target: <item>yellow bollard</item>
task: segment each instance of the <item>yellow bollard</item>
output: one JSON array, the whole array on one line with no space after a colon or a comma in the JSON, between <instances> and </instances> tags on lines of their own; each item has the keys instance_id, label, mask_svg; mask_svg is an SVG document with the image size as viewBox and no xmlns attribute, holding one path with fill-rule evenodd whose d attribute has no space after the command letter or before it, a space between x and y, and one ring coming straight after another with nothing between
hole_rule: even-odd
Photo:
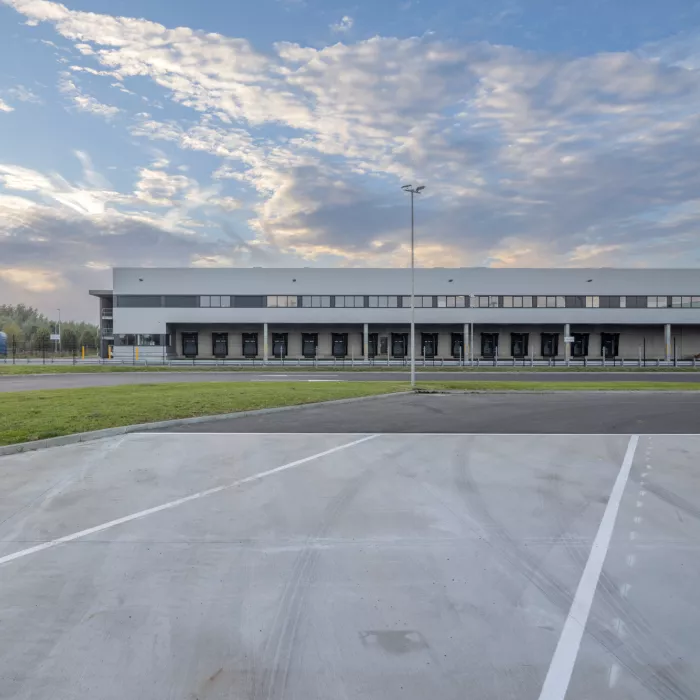
<instances>
[{"instance_id":1,"label":"yellow bollard","mask_svg":"<svg viewBox=\"0 0 700 700\"><path fill-rule=\"evenodd\" d=\"M138 361L139 357L139 348L137 347L135 347L135 360Z\"/></svg>"},{"instance_id":2,"label":"yellow bollard","mask_svg":"<svg viewBox=\"0 0 700 700\"><path fill-rule=\"evenodd\" d=\"M81 359L84 360L85 358L85 346L82 346L81 351Z\"/></svg>"},{"instance_id":3,"label":"yellow bollard","mask_svg":"<svg viewBox=\"0 0 700 700\"><path fill-rule=\"evenodd\" d=\"M112 347L110 344L108 347L108 359L112 360Z\"/></svg>"}]
</instances>

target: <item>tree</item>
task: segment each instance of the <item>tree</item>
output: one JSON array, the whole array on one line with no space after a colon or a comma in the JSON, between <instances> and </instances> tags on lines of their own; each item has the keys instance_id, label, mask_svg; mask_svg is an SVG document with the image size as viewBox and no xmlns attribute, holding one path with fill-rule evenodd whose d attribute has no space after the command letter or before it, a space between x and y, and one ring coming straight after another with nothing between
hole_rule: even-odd
<instances>
[{"instance_id":1,"label":"tree","mask_svg":"<svg viewBox=\"0 0 700 700\"><path fill-rule=\"evenodd\" d=\"M13 341L19 344L23 339L24 335L22 330L18 324L13 321L9 321L4 324L2 328L3 332L7 333L8 339L8 346L12 346Z\"/></svg>"},{"instance_id":2,"label":"tree","mask_svg":"<svg viewBox=\"0 0 700 700\"><path fill-rule=\"evenodd\" d=\"M42 351L50 348L50 330L45 327L39 327L35 332L33 336L33 346L35 350Z\"/></svg>"},{"instance_id":3,"label":"tree","mask_svg":"<svg viewBox=\"0 0 700 700\"><path fill-rule=\"evenodd\" d=\"M78 340L75 331L71 328L63 328L61 336L61 347L62 351L72 352L77 350L77 346Z\"/></svg>"},{"instance_id":4,"label":"tree","mask_svg":"<svg viewBox=\"0 0 700 700\"><path fill-rule=\"evenodd\" d=\"M87 348L95 348L95 333L85 328L79 336L79 346Z\"/></svg>"}]
</instances>

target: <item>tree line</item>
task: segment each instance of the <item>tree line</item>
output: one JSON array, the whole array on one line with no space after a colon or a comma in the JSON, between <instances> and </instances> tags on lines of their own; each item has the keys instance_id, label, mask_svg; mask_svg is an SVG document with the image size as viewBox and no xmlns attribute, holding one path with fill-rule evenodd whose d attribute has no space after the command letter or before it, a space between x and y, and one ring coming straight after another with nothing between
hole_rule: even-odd
<instances>
[{"instance_id":1,"label":"tree line","mask_svg":"<svg viewBox=\"0 0 700 700\"><path fill-rule=\"evenodd\" d=\"M58 322L49 318L33 307L22 304L14 305L0 304L0 329L8 335L8 343L14 342L25 347L30 347L35 350L43 350L51 347L50 334L58 331ZM96 348L99 344L99 330L96 325L83 322L61 321L61 346L64 351L76 351L81 347Z\"/></svg>"}]
</instances>

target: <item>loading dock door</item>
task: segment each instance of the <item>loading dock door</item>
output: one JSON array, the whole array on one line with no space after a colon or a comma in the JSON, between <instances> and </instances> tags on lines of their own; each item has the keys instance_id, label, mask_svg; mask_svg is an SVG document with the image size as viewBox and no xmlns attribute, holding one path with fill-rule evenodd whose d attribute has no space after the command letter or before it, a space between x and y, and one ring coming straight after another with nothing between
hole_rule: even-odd
<instances>
[{"instance_id":1,"label":"loading dock door","mask_svg":"<svg viewBox=\"0 0 700 700\"><path fill-rule=\"evenodd\" d=\"M589 333L574 333L573 336L574 340L572 344L572 357L584 357L588 355L589 343Z\"/></svg>"},{"instance_id":2,"label":"loading dock door","mask_svg":"<svg viewBox=\"0 0 700 700\"><path fill-rule=\"evenodd\" d=\"M368 354L370 358L374 358L378 353L378 333L370 333L368 337Z\"/></svg>"},{"instance_id":3,"label":"loading dock door","mask_svg":"<svg viewBox=\"0 0 700 700\"><path fill-rule=\"evenodd\" d=\"M348 341L348 333L332 333L332 353L334 357L344 357L347 355Z\"/></svg>"},{"instance_id":4,"label":"loading dock door","mask_svg":"<svg viewBox=\"0 0 700 700\"><path fill-rule=\"evenodd\" d=\"M380 338L380 343L379 354L382 355L387 355L388 353L388 337L384 336Z\"/></svg>"},{"instance_id":5,"label":"loading dock door","mask_svg":"<svg viewBox=\"0 0 700 700\"><path fill-rule=\"evenodd\" d=\"M242 338L243 356L247 358L253 358L257 356L258 352L258 333L243 333Z\"/></svg>"},{"instance_id":6,"label":"loading dock door","mask_svg":"<svg viewBox=\"0 0 700 700\"><path fill-rule=\"evenodd\" d=\"M194 332L182 332L182 343L183 355L186 357L196 357L198 353L198 333Z\"/></svg>"},{"instance_id":7,"label":"loading dock door","mask_svg":"<svg viewBox=\"0 0 700 700\"><path fill-rule=\"evenodd\" d=\"M432 359L437 355L438 333L421 333L421 347L424 358L428 359Z\"/></svg>"},{"instance_id":8,"label":"loading dock door","mask_svg":"<svg viewBox=\"0 0 700 700\"><path fill-rule=\"evenodd\" d=\"M498 333L481 333L481 353L484 358L493 358L496 356L498 349Z\"/></svg>"},{"instance_id":9,"label":"loading dock door","mask_svg":"<svg viewBox=\"0 0 700 700\"><path fill-rule=\"evenodd\" d=\"M556 357L558 354L558 341L559 333L541 333L541 355L544 357Z\"/></svg>"},{"instance_id":10,"label":"loading dock door","mask_svg":"<svg viewBox=\"0 0 700 700\"><path fill-rule=\"evenodd\" d=\"M273 356L280 358L287 357L288 353L288 348L287 344L288 338L288 333L273 333L272 336Z\"/></svg>"},{"instance_id":11,"label":"loading dock door","mask_svg":"<svg viewBox=\"0 0 700 700\"><path fill-rule=\"evenodd\" d=\"M318 333L302 333L302 353L304 358L312 358L316 357L316 351L318 344Z\"/></svg>"},{"instance_id":12,"label":"loading dock door","mask_svg":"<svg viewBox=\"0 0 700 700\"><path fill-rule=\"evenodd\" d=\"M601 355L607 358L613 358L618 356L619 352L619 333L601 333Z\"/></svg>"},{"instance_id":13,"label":"loading dock door","mask_svg":"<svg viewBox=\"0 0 700 700\"><path fill-rule=\"evenodd\" d=\"M396 358L402 358L406 357L408 346L408 334L404 333L392 333L392 356Z\"/></svg>"},{"instance_id":14,"label":"loading dock door","mask_svg":"<svg viewBox=\"0 0 700 700\"><path fill-rule=\"evenodd\" d=\"M452 333L451 338L452 357L457 358L464 358L464 337L463 333Z\"/></svg>"},{"instance_id":15,"label":"loading dock door","mask_svg":"<svg viewBox=\"0 0 700 700\"><path fill-rule=\"evenodd\" d=\"M529 338L527 333L511 333L511 355L515 358L523 358L527 356L528 350Z\"/></svg>"},{"instance_id":16,"label":"loading dock door","mask_svg":"<svg viewBox=\"0 0 700 700\"><path fill-rule=\"evenodd\" d=\"M225 358L228 354L228 333L212 333L212 347L214 356L220 358Z\"/></svg>"}]
</instances>

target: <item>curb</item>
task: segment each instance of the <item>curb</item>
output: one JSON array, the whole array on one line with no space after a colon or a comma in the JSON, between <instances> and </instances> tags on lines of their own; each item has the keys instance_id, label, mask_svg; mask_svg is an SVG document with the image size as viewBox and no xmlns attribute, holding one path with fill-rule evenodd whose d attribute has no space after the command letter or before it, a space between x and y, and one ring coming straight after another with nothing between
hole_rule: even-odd
<instances>
[{"instance_id":1,"label":"curb","mask_svg":"<svg viewBox=\"0 0 700 700\"><path fill-rule=\"evenodd\" d=\"M329 404L336 405L411 394L411 390L382 394L293 405L206 416L200 416L189 418L176 419L117 427L62 436L4 446L0 446L0 457L53 447L63 446L97 440L132 433L144 432L207 422L220 421L287 411L304 408L324 406Z\"/></svg>"},{"instance_id":2,"label":"curb","mask_svg":"<svg viewBox=\"0 0 700 700\"><path fill-rule=\"evenodd\" d=\"M417 388L414 394L454 394L458 395L467 394L539 394L557 395L604 394L608 395L631 394L647 394L700 395L700 390L693 390L675 389L671 390L661 389L568 389L489 389L423 389Z\"/></svg>"}]
</instances>

